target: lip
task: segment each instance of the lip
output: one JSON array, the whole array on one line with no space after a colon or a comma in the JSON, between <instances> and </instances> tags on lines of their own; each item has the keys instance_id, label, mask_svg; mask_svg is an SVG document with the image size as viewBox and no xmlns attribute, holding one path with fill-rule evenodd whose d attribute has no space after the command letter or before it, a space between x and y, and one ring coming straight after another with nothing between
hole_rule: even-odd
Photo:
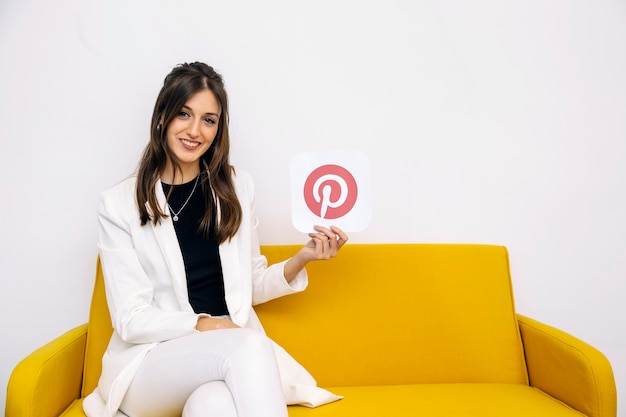
<instances>
[{"instance_id":1,"label":"lip","mask_svg":"<svg viewBox=\"0 0 626 417\"><path fill-rule=\"evenodd\" d=\"M179 141L183 148L187 150L192 151L196 149L200 146L200 142L184 138L180 138Z\"/></svg>"}]
</instances>

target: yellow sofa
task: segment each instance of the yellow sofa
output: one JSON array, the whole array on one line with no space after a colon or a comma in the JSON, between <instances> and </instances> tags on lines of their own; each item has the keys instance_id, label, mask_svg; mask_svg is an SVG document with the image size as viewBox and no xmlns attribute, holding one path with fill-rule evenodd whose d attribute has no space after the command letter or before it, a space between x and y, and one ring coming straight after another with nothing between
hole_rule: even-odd
<instances>
[{"instance_id":1,"label":"yellow sofa","mask_svg":"<svg viewBox=\"0 0 626 417\"><path fill-rule=\"evenodd\" d=\"M309 265L310 284L307 291L267 303L256 308L269 335L283 346L315 376L319 385L344 396L343 400L312 409L300 406L289 406L290 417L474 416L479 417L549 416L554 417L616 417L616 390L611 366L603 354L589 345L561 331L515 313L507 252L504 247L485 245L357 244L345 246L336 259ZM9 380L5 417L83 416L81 399L95 388L101 368L100 360L111 332L111 325L104 295L101 271L98 264L89 322L70 331L31 354L16 367ZM284 259L298 250L297 246L265 246L263 251L271 262Z\"/></svg>"}]
</instances>

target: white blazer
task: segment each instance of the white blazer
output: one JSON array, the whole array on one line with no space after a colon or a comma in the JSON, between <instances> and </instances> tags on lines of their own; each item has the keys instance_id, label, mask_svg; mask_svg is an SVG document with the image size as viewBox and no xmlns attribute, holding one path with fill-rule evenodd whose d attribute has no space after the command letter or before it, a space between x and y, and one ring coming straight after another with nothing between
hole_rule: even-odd
<instances>
[{"instance_id":1,"label":"white blazer","mask_svg":"<svg viewBox=\"0 0 626 417\"><path fill-rule=\"evenodd\" d=\"M150 349L160 342L194 333L198 316L189 304L184 262L171 217L163 220L158 225L148 224L141 226L135 198L136 177L133 176L102 193L98 210L99 234L99 249L104 276L107 300L114 330L102 362L102 372L97 389L84 400L83 407L88 417L123 416L118 408L142 360ZM233 181L243 212L241 225L235 237L219 246L222 267L226 302L231 319L238 325L264 331L252 306L275 298L304 290L308 282L306 271L302 270L289 284L284 277L284 262L268 266L266 258L261 255L258 234L258 220L255 215L253 183L249 175L238 169ZM286 402L313 407L342 398L318 387L312 376L278 345L274 344ZM157 182L155 190L157 199L165 213L169 213L161 183Z\"/></svg>"}]
</instances>

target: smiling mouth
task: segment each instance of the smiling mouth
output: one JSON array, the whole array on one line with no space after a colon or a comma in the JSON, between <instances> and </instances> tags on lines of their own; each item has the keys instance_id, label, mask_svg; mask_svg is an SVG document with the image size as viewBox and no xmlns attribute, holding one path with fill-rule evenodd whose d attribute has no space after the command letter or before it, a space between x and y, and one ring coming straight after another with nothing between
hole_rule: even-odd
<instances>
[{"instance_id":1,"label":"smiling mouth","mask_svg":"<svg viewBox=\"0 0 626 417\"><path fill-rule=\"evenodd\" d=\"M187 149L192 150L200 146L200 143L186 139L179 139L183 146L184 147Z\"/></svg>"}]
</instances>

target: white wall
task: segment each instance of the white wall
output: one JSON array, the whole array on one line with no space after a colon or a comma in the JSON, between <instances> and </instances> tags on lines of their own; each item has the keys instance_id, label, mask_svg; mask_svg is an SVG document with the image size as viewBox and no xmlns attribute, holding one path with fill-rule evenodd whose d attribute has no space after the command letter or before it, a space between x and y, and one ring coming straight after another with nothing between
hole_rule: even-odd
<instances>
[{"instance_id":1,"label":"white wall","mask_svg":"<svg viewBox=\"0 0 626 417\"><path fill-rule=\"evenodd\" d=\"M0 5L0 177L1 181L0 296L2 337L0 343L0 385L5 387L11 370L22 357L63 331L86 321L96 254L95 210L99 192L131 172L146 141L150 111L164 75L178 62L197 60L210 62L224 74L232 103L233 162L255 175L263 243L304 243L306 238L290 226L289 173L290 158L303 150L360 149L370 156L373 174L374 216L370 228L352 235L352 242L470 242L504 244L509 247L518 311L559 327L599 347L613 363L620 394L626 386L626 309L625 305L626 233L626 4L620 0L442 1L318 1L314 2L120 1L83 2L78 0L1 0Z\"/></svg>"}]
</instances>

